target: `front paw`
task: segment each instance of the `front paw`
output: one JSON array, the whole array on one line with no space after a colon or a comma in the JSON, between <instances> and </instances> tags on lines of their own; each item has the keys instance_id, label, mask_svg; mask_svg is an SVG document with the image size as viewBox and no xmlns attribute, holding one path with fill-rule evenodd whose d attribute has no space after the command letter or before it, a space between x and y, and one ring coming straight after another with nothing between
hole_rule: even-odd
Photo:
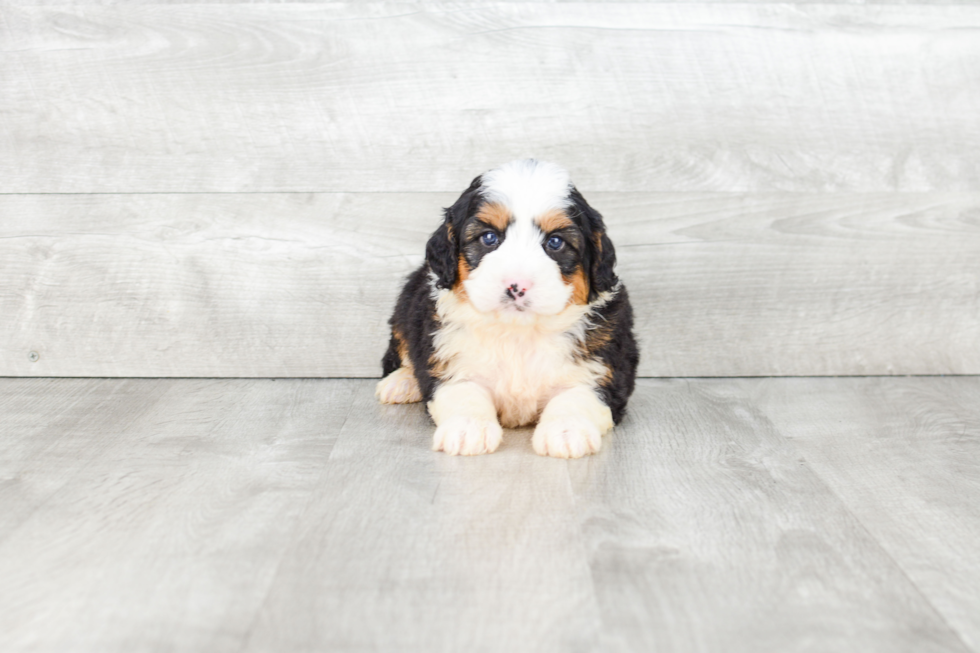
<instances>
[{"instance_id":1,"label":"front paw","mask_svg":"<svg viewBox=\"0 0 980 653\"><path fill-rule=\"evenodd\" d=\"M412 403L422 401L422 396L413 372L409 368L401 367L377 383L375 395L381 403L390 404Z\"/></svg>"},{"instance_id":2,"label":"front paw","mask_svg":"<svg viewBox=\"0 0 980 653\"><path fill-rule=\"evenodd\" d=\"M534 432L532 440L534 451L540 455L547 455L560 458L579 458L599 451L601 447L601 440L602 434L599 428L589 420L579 417L570 416L550 418L540 422Z\"/></svg>"},{"instance_id":3,"label":"front paw","mask_svg":"<svg viewBox=\"0 0 980 653\"><path fill-rule=\"evenodd\" d=\"M438 451L442 450L451 455L476 455L494 452L499 446L502 438L502 429L498 422L469 417L454 416L448 418L436 429L433 440L433 450Z\"/></svg>"}]
</instances>

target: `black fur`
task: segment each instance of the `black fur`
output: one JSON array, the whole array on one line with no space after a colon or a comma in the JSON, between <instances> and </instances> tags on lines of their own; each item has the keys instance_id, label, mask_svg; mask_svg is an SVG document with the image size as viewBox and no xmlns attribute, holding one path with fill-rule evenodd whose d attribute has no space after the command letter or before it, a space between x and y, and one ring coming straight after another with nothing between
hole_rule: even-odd
<instances>
[{"instance_id":1,"label":"black fur","mask_svg":"<svg viewBox=\"0 0 980 653\"><path fill-rule=\"evenodd\" d=\"M471 270L476 268L484 256L500 247L506 238L506 231L502 232L494 226L478 219L474 220L467 219L477 212L482 202L472 202L471 215L461 221L459 228L459 237L458 248L464 259ZM493 232L499 240L494 244L488 245L483 242L482 237L486 232Z\"/></svg>"},{"instance_id":2,"label":"black fur","mask_svg":"<svg viewBox=\"0 0 980 653\"><path fill-rule=\"evenodd\" d=\"M427 262L408 277L397 301L394 313L389 322L393 328L393 334L382 362L385 377L402 366L395 330L402 335L407 344L410 359L424 401L430 401L435 390L437 381L430 373L430 358L433 352L433 334L440 328L435 316L436 310L429 283L429 266Z\"/></svg>"},{"instance_id":3,"label":"black fur","mask_svg":"<svg viewBox=\"0 0 980 653\"><path fill-rule=\"evenodd\" d=\"M595 310L594 329L586 338L586 355L599 358L611 371L611 377L599 383L599 395L611 411L614 423L619 424L624 416L627 402L635 387L636 370L639 362L639 351L633 332L633 314L626 287L620 284L616 293L608 302ZM578 190L573 188L570 194L572 206L567 213L582 231L586 242L582 255L582 264L589 276L588 303L594 302L601 293L611 292L620 282L614 271L616 260L615 248L606 234L602 215L590 206Z\"/></svg>"},{"instance_id":4,"label":"black fur","mask_svg":"<svg viewBox=\"0 0 980 653\"><path fill-rule=\"evenodd\" d=\"M472 181L470 186L451 207L445 209L443 222L431 236L426 247L426 264L437 276L437 285L441 288L451 288L458 277L457 265L462 228L467 220L478 210L480 202L478 196L482 176L478 176Z\"/></svg>"},{"instance_id":5,"label":"black fur","mask_svg":"<svg viewBox=\"0 0 980 653\"><path fill-rule=\"evenodd\" d=\"M582 231L587 243L583 253L583 268L589 272L589 291L588 302L594 302L599 293L611 291L617 284L618 278L614 271L616 260L615 249L611 241L606 235L601 215L589 205L579 191L573 188L570 194L572 205L568 212L570 217Z\"/></svg>"},{"instance_id":6,"label":"black fur","mask_svg":"<svg viewBox=\"0 0 980 653\"><path fill-rule=\"evenodd\" d=\"M467 225L479 210L482 201L479 194L482 176L478 176L451 207L444 210L443 221L427 242L425 263L407 278L390 321L393 333L382 362L385 377L402 366L399 337L403 338L424 401L431 401L439 380L432 374L431 359L434 349L433 338L440 328L429 279L434 274L438 288L451 288L457 281L460 252L473 268L487 251L481 250L472 235L487 230L482 226L471 234L466 231ZM581 355L599 359L611 370L611 376L599 384L598 394L611 410L614 422L618 424L624 416L627 402L634 389L639 353L632 331L633 316L625 286L619 285L615 295L596 311L595 327L589 332ZM588 302L596 301L600 293L613 291L619 282L614 270L616 262L615 247L606 235L601 215L588 204L578 190L573 188L570 195L572 203L566 212L577 228L578 233L555 232L572 245L572 250L553 255L563 272L572 271L579 263L587 273L589 284ZM505 234L499 233L501 243Z\"/></svg>"},{"instance_id":7,"label":"black fur","mask_svg":"<svg viewBox=\"0 0 980 653\"><path fill-rule=\"evenodd\" d=\"M457 255L456 234L453 229L451 220L448 215L443 223L430 238L426 246L426 265L437 276L437 285L441 288L451 288L457 279Z\"/></svg>"},{"instance_id":8,"label":"black fur","mask_svg":"<svg viewBox=\"0 0 980 653\"><path fill-rule=\"evenodd\" d=\"M589 350L589 354L599 358L612 371L611 378L600 383L598 389L601 398L611 410L614 423L619 424L625 414L626 405L635 387L636 371L639 360L639 350L632 331L633 323L633 313L625 286L620 286L618 292L603 306L595 311L598 317L596 328L603 330L601 344ZM590 340L588 335L586 341L587 347Z\"/></svg>"}]
</instances>

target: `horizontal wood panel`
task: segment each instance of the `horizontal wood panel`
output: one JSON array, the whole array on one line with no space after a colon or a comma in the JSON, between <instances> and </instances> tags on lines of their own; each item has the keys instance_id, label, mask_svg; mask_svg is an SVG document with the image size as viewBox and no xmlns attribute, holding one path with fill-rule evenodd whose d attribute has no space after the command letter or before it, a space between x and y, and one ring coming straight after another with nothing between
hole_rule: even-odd
<instances>
[{"instance_id":1,"label":"horizontal wood panel","mask_svg":"<svg viewBox=\"0 0 980 653\"><path fill-rule=\"evenodd\" d=\"M387 337L387 321L403 276L421 262L425 241L455 194L346 194L0 195L0 376L377 376ZM851 375L856 374L978 374L980 364L980 194L721 194L593 193L588 200L605 214L619 257L619 272L631 293L642 351L641 374L655 376Z\"/></svg>"},{"instance_id":2,"label":"horizontal wood panel","mask_svg":"<svg viewBox=\"0 0 980 653\"><path fill-rule=\"evenodd\" d=\"M453 191L484 169L527 154L561 162L587 191L879 191L980 190L980 78L980 6L610 3L344 4L5 7L0 27L0 192Z\"/></svg>"}]
</instances>

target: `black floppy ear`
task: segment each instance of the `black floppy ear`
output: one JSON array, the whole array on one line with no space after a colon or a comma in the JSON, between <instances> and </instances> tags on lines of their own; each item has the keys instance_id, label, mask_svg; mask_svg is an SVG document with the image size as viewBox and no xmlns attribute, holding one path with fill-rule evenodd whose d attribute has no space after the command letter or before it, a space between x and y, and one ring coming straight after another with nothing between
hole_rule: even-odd
<instances>
[{"instance_id":1,"label":"black floppy ear","mask_svg":"<svg viewBox=\"0 0 980 653\"><path fill-rule=\"evenodd\" d=\"M426 246L426 260L430 269L437 276L437 286L441 288L449 288L454 285L457 277L457 253L456 240L451 218L448 208L443 224L432 234Z\"/></svg>"},{"instance_id":2,"label":"black floppy ear","mask_svg":"<svg viewBox=\"0 0 980 653\"><path fill-rule=\"evenodd\" d=\"M616 260L615 248L605 232L605 226L601 215L589 205L577 189L573 188L570 194L573 205L581 217L584 234L587 240L588 255L582 263L588 266L589 278L589 292L587 301L591 303L597 298L599 293L611 291L619 281L614 271Z\"/></svg>"},{"instance_id":3,"label":"black floppy ear","mask_svg":"<svg viewBox=\"0 0 980 653\"><path fill-rule=\"evenodd\" d=\"M592 302L596 299L599 293L611 291L618 284L618 278L614 271L616 260L615 248L603 229L603 231L593 231L592 245L596 249L591 268L590 281L590 287L588 301Z\"/></svg>"},{"instance_id":4,"label":"black floppy ear","mask_svg":"<svg viewBox=\"0 0 980 653\"><path fill-rule=\"evenodd\" d=\"M477 193L482 182L482 176L477 176L471 183L469 187L452 206L444 210L444 218L443 222L430 237L426 247L426 261L432 271L437 277L437 285L441 288L451 288L457 280L458 251L457 228L461 226L469 213L471 201Z\"/></svg>"}]
</instances>

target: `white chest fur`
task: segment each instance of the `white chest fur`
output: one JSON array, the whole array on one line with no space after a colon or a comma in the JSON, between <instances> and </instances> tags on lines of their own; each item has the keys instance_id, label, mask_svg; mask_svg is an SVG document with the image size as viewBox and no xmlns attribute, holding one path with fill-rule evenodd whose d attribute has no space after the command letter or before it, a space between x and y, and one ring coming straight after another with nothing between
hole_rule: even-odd
<instances>
[{"instance_id":1,"label":"white chest fur","mask_svg":"<svg viewBox=\"0 0 980 653\"><path fill-rule=\"evenodd\" d=\"M493 398L502 426L509 427L530 424L536 421L542 409L555 394L577 385L595 386L607 370L600 362L575 357L576 348L583 338L587 324L588 307L573 304L557 315L545 316L516 315L509 319L479 312L452 292L444 289L438 296L436 309L443 326L434 338L434 359L444 382L465 381L476 382L488 390Z\"/></svg>"}]
</instances>

